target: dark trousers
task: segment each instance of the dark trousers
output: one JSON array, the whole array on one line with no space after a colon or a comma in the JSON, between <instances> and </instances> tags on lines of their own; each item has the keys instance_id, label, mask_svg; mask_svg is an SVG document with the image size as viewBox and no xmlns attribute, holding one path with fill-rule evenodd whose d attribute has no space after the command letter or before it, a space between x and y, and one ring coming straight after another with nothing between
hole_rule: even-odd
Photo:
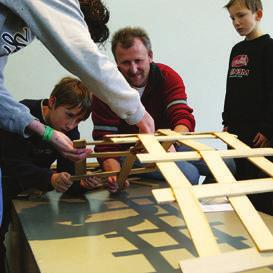
<instances>
[{"instance_id":1,"label":"dark trousers","mask_svg":"<svg viewBox=\"0 0 273 273\"><path fill-rule=\"evenodd\" d=\"M261 169L257 167L247 159L235 159L236 169L236 180L242 180L264 178L268 177L268 175L264 173ZM257 210L268 214L273 216L273 191L268 193L254 194L248 195L249 199ZM239 139L250 147L254 148L253 143L254 138L258 132L256 128L250 128L243 125L237 125L233 127L229 127L229 132L238 135ZM267 158L273 162L273 157Z\"/></svg>"}]
</instances>

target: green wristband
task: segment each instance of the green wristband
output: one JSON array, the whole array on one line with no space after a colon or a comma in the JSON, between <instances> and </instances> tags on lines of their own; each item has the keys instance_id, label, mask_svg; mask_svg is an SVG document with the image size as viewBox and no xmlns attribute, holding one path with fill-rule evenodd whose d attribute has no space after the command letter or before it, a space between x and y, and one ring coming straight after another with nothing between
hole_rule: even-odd
<instances>
[{"instance_id":1,"label":"green wristband","mask_svg":"<svg viewBox=\"0 0 273 273\"><path fill-rule=\"evenodd\" d=\"M50 126L45 126L45 128L42 138L44 141L49 142L51 141L54 131Z\"/></svg>"}]
</instances>

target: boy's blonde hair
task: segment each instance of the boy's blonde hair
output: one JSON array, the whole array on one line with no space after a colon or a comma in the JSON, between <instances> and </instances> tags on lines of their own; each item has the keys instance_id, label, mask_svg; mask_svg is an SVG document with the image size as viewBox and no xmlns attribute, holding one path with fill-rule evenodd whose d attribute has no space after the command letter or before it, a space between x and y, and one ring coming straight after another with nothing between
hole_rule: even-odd
<instances>
[{"instance_id":1,"label":"boy's blonde hair","mask_svg":"<svg viewBox=\"0 0 273 273\"><path fill-rule=\"evenodd\" d=\"M238 3L238 2L242 4L245 4L246 7L253 12L253 13L263 9L261 0L230 0L224 7L228 9L236 3Z\"/></svg>"}]
</instances>

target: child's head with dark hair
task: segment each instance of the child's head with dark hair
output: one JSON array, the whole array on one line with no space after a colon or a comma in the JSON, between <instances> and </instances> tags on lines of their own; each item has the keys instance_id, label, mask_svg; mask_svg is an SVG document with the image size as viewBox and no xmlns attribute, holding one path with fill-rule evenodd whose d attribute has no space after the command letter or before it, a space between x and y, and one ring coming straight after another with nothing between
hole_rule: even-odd
<instances>
[{"instance_id":1,"label":"child's head with dark hair","mask_svg":"<svg viewBox=\"0 0 273 273\"><path fill-rule=\"evenodd\" d=\"M87 119L89 116L91 112L91 106L90 93L86 86L79 80L75 78L69 77L65 77L57 84L55 86L50 96L51 98L54 97L55 99L54 103L54 107L56 108L62 105L66 105L68 108L72 108L79 107L81 110L79 114L83 116L83 120Z\"/></svg>"},{"instance_id":2,"label":"child's head with dark hair","mask_svg":"<svg viewBox=\"0 0 273 273\"><path fill-rule=\"evenodd\" d=\"M45 122L51 126L55 129L63 132L67 132L75 128L81 121L85 120L90 116L91 110L91 104L90 93L86 86L78 79L69 77L65 77L55 86L48 100L48 105L43 106L43 111Z\"/></svg>"},{"instance_id":3,"label":"child's head with dark hair","mask_svg":"<svg viewBox=\"0 0 273 273\"><path fill-rule=\"evenodd\" d=\"M109 35L109 30L106 24L109 20L110 13L106 6L100 1L102 0L80 0L80 7L84 15L85 20L87 24L91 37L96 43L102 43L106 41L108 39Z\"/></svg>"}]
</instances>

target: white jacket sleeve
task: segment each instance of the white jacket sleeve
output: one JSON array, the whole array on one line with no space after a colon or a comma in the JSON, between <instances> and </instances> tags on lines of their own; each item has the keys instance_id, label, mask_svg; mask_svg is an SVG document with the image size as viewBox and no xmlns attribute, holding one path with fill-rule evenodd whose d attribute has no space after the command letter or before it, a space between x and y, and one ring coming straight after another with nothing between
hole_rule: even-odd
<instances>
[{"instance_id":1,"label":"white jacket sleeve","mask_svg":"<svg viewBox=\"0 0 273 273\"><path fill-rule=\"evenodd\" d=\"M139 94L133 89L129 85L113 63L104 55L100 53L96 45L92 40L85 22L77 0L2 0L0 1L25 21L37 38L47 47L60 63L68 70L80 78L96 96L109 105L112 110L121 118L126 120L130 124L134 124L140 121L144 114L144 108L140 101Z\"/></svg>"}]
</instances>

